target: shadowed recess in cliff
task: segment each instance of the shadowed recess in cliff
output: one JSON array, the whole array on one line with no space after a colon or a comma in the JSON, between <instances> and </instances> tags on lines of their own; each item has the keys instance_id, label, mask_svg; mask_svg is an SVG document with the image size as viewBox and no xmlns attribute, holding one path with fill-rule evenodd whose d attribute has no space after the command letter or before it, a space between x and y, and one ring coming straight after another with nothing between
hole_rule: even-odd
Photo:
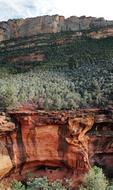
<instances>
[{"instance_id":1,"label":"shadowed recess in cliff","mask_svg":"<svg viewBox=\"0 0 113 190\"><path fill-rule=\"evenodd\" d=\"M13 167L15 167L14 157L13 144L13 140L11 136L10 131L9 134L7 134L6 138L5 136L6 142L6 147L8 151L8 153L12 162Z\"/></svg>"},{"instance_id":2,"label":"shadowed recess in cliff","mask_svg":"<svg viewBox=\"0 0 113 190\"><path fill-rule=\"evenodd\" d=\"M22 136L22 131L20 130L22 130L20 121L17 121L15 117L15 119L17 128L16 130L17 130L16 134L16 138L19 151L19 156L20 164L19 169L20 167L20 175L22 170L22 169L24 165L26 162L26 154L23 141Z\"/></svg>"},{"instance_id":3,"label":"shadowed recess in cliff","mask_svg":"<svg viewBox=\"0 0 113 190\"><path fill-rule=\"evenodd\" d=\"M65 159L64 161L65 153L66 153L68 148L68 144L65 139L66 135L67 137L68 132L69 132L66 124L64 125L59 125L58 134L59 138L59 142L58 151L59 157L61 157L62 161L61 161L64 166L65 164L65 168L67 166L68 168L68 164L67 164Z\"/></svg>"},{"instance_id":4,"label":"shadowed recess in cliff","mask_svg":"<svg viewBox=\"0 0 113 190\"><path fill-rule=\"evenodd\" d=\"M113 168L112 164L113 156L113 152L109 153L111 152L107 152L107 153L103 151L104 152L96 153L94 154L93 161L94 163L93 164L97 166L102 168L106 176L111 179L113 178Z\"/></svg>"}]
</instances>

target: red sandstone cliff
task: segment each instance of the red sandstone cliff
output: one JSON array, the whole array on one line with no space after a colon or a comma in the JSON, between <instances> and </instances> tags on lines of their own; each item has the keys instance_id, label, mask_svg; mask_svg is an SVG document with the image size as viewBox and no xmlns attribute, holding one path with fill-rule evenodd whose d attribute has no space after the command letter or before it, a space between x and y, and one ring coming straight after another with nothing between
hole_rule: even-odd
<instances>
[{"instance_id":1,"label":"red sandstone cliff","mask_svg":"<svg viewBox=\"0 0 113 190\"><path fill-rule=\"evenodd\" d=\"M113 165L112 161L113 157L113 127L112 129L113 122L112 115L112 111L106 110L96 110L82 110L78 112L47 112L29 111L31 110L10 112L9 117L3 116L5 115L0 116L0 176L1 180L7 180L16 178L21 180L25 179L28 173L31 172L38 176L43 176L47 175L51 179L64 178L64 177L73 179L73 185L77 185L82 178L83 174L93 165L97 165L103 167L105 172L109 177L113 175Z\"/></svg>"}]
</instances>

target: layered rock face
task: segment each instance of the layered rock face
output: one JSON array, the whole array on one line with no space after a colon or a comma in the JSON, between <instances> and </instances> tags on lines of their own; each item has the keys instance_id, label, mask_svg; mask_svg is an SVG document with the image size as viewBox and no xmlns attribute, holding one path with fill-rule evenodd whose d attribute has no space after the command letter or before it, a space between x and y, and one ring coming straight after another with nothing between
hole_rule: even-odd
<instances>
[{"instance_id":1,"label":"layered rock face","mask_svg":"<svg viewBox=\"0 0 113 190\"><path fill-rule=\"evenodd\" d=\"M0 161L0 176L1 180L6 179L12 179L16 178L20 180L25 180L28 173L31 172L36 176L48 176L50 180L61 178L71 178L75 187L81 180L85 172L88 171L91 166L96 165L103 167L105 173L110 175L110 178L113 174L113 165L112 161L113 157L113 130L112 126L113 122L112 115L112 111L105 110L82 110L78 112L48 112L38 111L23 110L19 111L11 112L9 114L10 116L8 120L1 115L2 120L0 130ZM13 122L8 121L12 119Z\"/></svg>"},{"instance_id":2,"label":"layered rock face","mask_svg":"<svg viewBox=\"0 0 113 190\"><path fill-rule=\"evenodd\" d=\"M14 39L12 38L17 38L22 37L20 38L36 35L40 33L55 33L65 31L76 31L93 30L97 29L113 27L113 21L107 21L103 18L87 17L84 16L80 17L72 16L66 19L65 18L64 16L55 15L51 16L47 16L49 15L45 16L42 16L34 18L21 19L15 20L10 20L6 22L0 22L0 41Z\"/></svg>"},{"instance_id":3,"label":"layered rock face","mask_svg":"<svg viewBox=\"0 0 113 190\"><path fill-rule=\"evenodd\" d=\"M89 37L95 39L105 38L113 36L113 21L107 21L103 19L105 18L85 17L86 16L80 17L72 16L72 17L65 19L63 16L55 15L53 16L44 16L33 18L22 19L16 20L10 20L6 22L0 22L0 63L5 65L6 64L11 64L17 68L23 68L26 63L26 67L30 68L29 64L30 65L34 65L38 63L43 61L47 61L48 54L49 48L54 47L62 47L72 43L79 39L83 37Z\"/></svg>"},{"instance_id":4,"label":"layered rock face","mask_svg":"<svg viewBox=\"0 0 113 190\"><path fill-rule=\"evenodd\" d=\"M56 15L54 16L44 16L33 18L24 19L14 20L10 20L7 22L1 22L0 25L0 41L4 40L8 40L14 38L30 36L36 35L40 33L50 33L59 32L61 27L62 22L64 22L64 18L65 17Z\"/></svg>"}]
</instances>

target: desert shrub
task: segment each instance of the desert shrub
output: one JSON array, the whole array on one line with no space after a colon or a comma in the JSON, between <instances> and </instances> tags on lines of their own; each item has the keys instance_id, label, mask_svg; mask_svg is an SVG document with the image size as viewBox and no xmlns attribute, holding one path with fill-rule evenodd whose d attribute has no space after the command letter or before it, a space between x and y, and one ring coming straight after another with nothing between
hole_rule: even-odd
<instances>
[{"instance_id":1,"label":"desert shrub","mask_svg":"<svg viewBox=\"0 0 113 190\"><path fill-rule=\"evenodd\" d=\"M65 68L59 69L55 69L46 70L41 68L39 69L32 70L26 73L16 74L15 75L11 74L0 79L0 108L5 107L13 106L18 103L22 103L26 102L30 100L37 104L38 109L56 110L69 109L76 109L80 107L103 107L108 104L111 104L113 98L112 93L113 91L112 86L113 84L112 79L112 75L108 72L105 74L100 74L97 72L96 67L92 69L94 70L93 75L95 74L95 77L92 78L91 71L87 71L88 65L83 63L82 67L76 68L78 69L69 70ZM98 78L99 75L101 76ZM92 66L93 68L93 63Z\"/></svg>"},{"instance_id":2,"label":"desert shrub","mask_svg":"<svg viewBox=\"0 0 113 190\"><path fill-rule=\"evenodd\" d=\"M99 168L95 166L94 167L90 169L88 173L86 174L82 185L79 190L107 190L108 184L108 182L101 168Z\"/></svg>"},{"instance_id":3,"label":"desert shrub","mask_svg":"<svg viewBox=\"0 0 113 190\"><path fill-rule=\"evenodd\" d=\"M25 187L20 181L14 180L11 186L11 189L14 190L25 190Z\"/></svg>"},{"instance_id":4,"label":"desert shrub","mask_svg":"<svg viewBox=\"0 0 113 190\"><path fill-rule=\"evenodd\" d=\"M26 190L71 190L71 184L70 180L66 179L65 179L63 183L62 180L56 180L52 182L51 183L47 177L41 177L39 178L31 178L27 181L27 185ZM25 190L25 187L22 183L18 181L14 181L12 185L12 190Z\"/></svg>"},{"instance_id":5,"label":"desert shrub","mask_svg":"<svg viewBox=\"0 0 113 190\"><path fill-rule=\"evenodd\" d=\"M67 179L64 180L64 182L61 182L63 181L58 179L52 182L51 183L47 177L39 177L41 178L36 178L27 184L29 184L29 185L27 189L30 190L30 189L34 190L38 189L37 190L39 189L40 190L40 189L45 190L71 190L71 181Z\"/></svg>"}]
</instances>

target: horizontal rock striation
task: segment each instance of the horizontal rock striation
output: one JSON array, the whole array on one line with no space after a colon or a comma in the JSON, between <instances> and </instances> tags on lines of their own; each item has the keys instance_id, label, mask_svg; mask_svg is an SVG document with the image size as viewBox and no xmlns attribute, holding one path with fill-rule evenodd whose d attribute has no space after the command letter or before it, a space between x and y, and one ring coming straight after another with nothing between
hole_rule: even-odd
<instances>
[{"instance_id":1,"label":"horizontal rock striation","mask_svg":"<svg viewBox=\"0 0 113 190\"><path fill-rule=\"evenodd\" d=\"M0 41L14 39L12 38L26 37L36 35L40 33L55 33L65 31L77 31L92 30L109 27L113 27L113 21L108 21L103 18L87 17L84 16L80 17L72 16L66 19L65 18L64 16L55 15L51 16L47 15L46 16L42 16L33 18L22 19L14 20L9 20L6 22L0 22Z\"/></svg>"},{"instance_id":2,"label":"horizontal rock striation","mask_svg":"<svg viewBox=\"0 0 113 190\"><path fill-rule=\"evenodd\" d=\"M113 165L112 161L113 157L113 120L112 113L113 115L113 110L100 110L97 109L93 110L81 110L77 112L72 111L64 112L50 112L27 110L21 110L10 112L9 115L10 120L4 125L7 119L3 116L0 129L0 147L0 176L1 180L12 179L16 178L21 180L25 180L29 172L33 172L35 176L48 176L51 180L59 178L71 178L74 186L77 186L81 180L85 172L88 171L91 166L96 165L102 167L108 177L112 177L113 173ZM10 124L9 128L6 127Z\"/></svg>"},{"instance_id":3,"label":"horizontal rock striation","mask_svg":"<svg viewBox=\"0 0 113 190\"><path fill-rule=\"evenodd\" d=\"M22 19L14 20L10 20L6 22L0 22L0 65L10 64L17 69L21 69L21 70L26 68L26 70L34 66L39 64L37 63L48 61L49 51L50 47L65 47L74 42L78 39L81 39L89 37L93 39L98 39L105 38L113 36L113 21L107 21L103 18L87 17L84 16L80 17L72 16L66 19L62 16L56 15L51 16L44 16L33 18Z\"/></svg>"}]
</instances>

